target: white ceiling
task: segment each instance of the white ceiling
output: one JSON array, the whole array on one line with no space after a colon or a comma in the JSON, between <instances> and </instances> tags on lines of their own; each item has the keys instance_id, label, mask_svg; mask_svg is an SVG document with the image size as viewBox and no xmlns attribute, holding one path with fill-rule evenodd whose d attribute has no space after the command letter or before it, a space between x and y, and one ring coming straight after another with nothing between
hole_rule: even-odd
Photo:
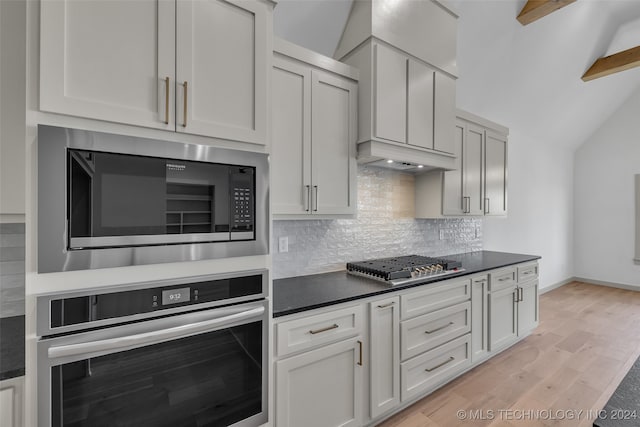
<instances>
[{"instance_id":1,"label":"white ceiling","mask_svg":"<svg viewBox=\"0 0 640 427\"><path fill-rule=\"evenodd\" d=\"M580 0L528 26L522 26L515 18L527 0L450 0L459 15L457 106L500 123L543 143L555 144L574 149L586 140L640 85L640 67L589 82L579 79L598 57L640 45L640 0ZM274 31L276 35L331 57L339 41L351 4L351 0L280 0L274 12Z\"/></svg>"}]
</instances>

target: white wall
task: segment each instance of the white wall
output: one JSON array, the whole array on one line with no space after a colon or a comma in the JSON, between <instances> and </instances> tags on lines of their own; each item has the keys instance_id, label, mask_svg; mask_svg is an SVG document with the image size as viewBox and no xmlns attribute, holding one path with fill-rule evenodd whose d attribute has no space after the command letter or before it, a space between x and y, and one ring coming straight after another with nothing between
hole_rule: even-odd
<instances>
[{"instance_id":1,"label":"white wall","mask_svg":"<svg viewBox=\"0 0 640 427\"><path fill-rule=\"evenodd\" d=\"M640 173L640 90L638 90L575 152L575 275L582 278L640 287L640 265L633 264L634 250L634 216L635 212L634 189L634 174Z\"/></svg>"},{"instance_id":2,"label":"white wall","mask_svg":"<svg viewBox=\"0 0 640 427\"><path fill-rule=\"evenodd\" d=\"M544 288L566 280L573 276L573 236L572 232L573 200L573 153L571 149L558 147L535 140L519 133L517 129L511 129L509 139L508 167L508 218L485 218L484 223L484 249L540 255L540 287Z\"/></svg>"}]
</instances>

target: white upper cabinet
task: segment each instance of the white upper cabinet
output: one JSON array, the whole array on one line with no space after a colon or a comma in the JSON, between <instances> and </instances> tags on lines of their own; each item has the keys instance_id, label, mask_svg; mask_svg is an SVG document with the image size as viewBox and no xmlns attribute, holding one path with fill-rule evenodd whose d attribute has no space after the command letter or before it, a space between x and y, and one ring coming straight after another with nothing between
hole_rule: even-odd
<instances>
[{"instance_id":1,"label":"white upper cabinet","mask_svg":"<svg viewBox=\"0 0 640 427\"><path fill-rule=\"evenodd\" d=\"M175 2L170 0L104 1L53 0L41 2L41 41L40 110L162 129L174 129L173 92L175 53Z\"/></svg>"},{"instance_id":2,"label":"white upper cabinet","mask_svg":"<svg viewBox=\"0 0 640 427\"><path fill-rule=\"evenodd\" d=\"M452 127L454 135L453 150L457 156L457 169L450 171L430 171L416 177L416 218L431 218L445 216L481 216L486 215L503 216L507 215L507 139L508 129L474 115L458 110L459 117Z\"/></svg>"},{"instance_id":3,"label":"white upper cabinet","mask_svg":"<svg viewBox=\"0 0 640 427\"><path fill-rule=\"evenodd\" d=\"M506 215L507 211L507 140L505 136L487 130L485 145L485 187L484 214L497 216Z\"/></svg>"},{"instance_id":4,"label":"white upper cabinet","mask_svg":"<svg viewBox=\"0 0 640 427\"><path fill-rule=\"evenodd\" d=\"M342 217L356 215L356 155L357 111L357 72L350 67L279 39L273 61L272 82L271 167L272 179L271 196L273 212L280 219L305 219L309 215L321 215L325 217Z\"/></svg>"},{"instance_id":5,"label":"white upper cabinet","mask_svg":"<svg viewBox=\"0 0 640 427\"><path fill-rule=\"evenodd\" d=\"M456 118L456 107L455 103L456 97L456 80L442 73L435 73L434 76L435 81L434 86L434 106L433 121L434 125L433 150L449 153L455 153L454 133Z\"/></svg>"},{"instance_id":6,"label":"white upper cabinet","mask_svg":"<svg viewBox=\"0 0 640 427\"><path fill-rule=\"evenodd\" d=\"M177 131L260 144L265 144L266 138L267 97L269 47L266 36L272 29L268 25L270 10L260 2L244 0L194 0L196 1L177 1L176 67L178 118Z\"/></svg>"},{"instance_id":7,"label":"white upper cabinet","mask_svg":"<svg viewBox=\"0 0 640 427\"><path fill-rule=\"evenodd\" d=\"M310 210L311 162L311 109L309 103L311 96L311 69L296 62L274 57L272 76L272 122L271 175L272 179L271 192L272 208L274 213L287 214L308 214Z\"/></svg>"},{"instance_id":8,"label":"white upper cabinet","mask_svg":"<svg viewBox=\"0 0 640 427\"><path fill-rule=\"evenodd\" d=\"M267 103L269 67L271 48L271 21L272 3L259 0L116 0L110 1L88 0L46 0L41 2L40 108L44 111L259 144L267 143Z\"/></svg>"},{"instance_id":9,"label":"white upper cabinet","mask_svg":"<svg viewBox=\"0 0 640 427\"><path fill-rule=\"evenodd\" d=\"M357 85L353 82L322 72L313 70L312 75L312 95L311 99L312 123L311 137L312 163L312 212L319 214L356 214L355 169L353 161L355 157Z\"/></svg>"}]
</instances>

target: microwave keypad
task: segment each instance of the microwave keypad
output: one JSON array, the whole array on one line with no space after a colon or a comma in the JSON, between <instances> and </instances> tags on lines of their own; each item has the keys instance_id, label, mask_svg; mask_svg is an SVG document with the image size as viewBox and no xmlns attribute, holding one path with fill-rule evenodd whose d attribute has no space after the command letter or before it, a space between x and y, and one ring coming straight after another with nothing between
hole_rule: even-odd
<instances>
[{"instance_id":1,"label":"microwave keypad","mask_svg":"<svg viewBox=\"0 0 640 427\"><path fill-rule=\"evenodd\" d=\"M234 212L234 228L250 228L253 222L252 217L252 211L251 190L248 188L240 188L236 187L234 190L234 203L235 207Z\"/></svg>"}]
</instances>

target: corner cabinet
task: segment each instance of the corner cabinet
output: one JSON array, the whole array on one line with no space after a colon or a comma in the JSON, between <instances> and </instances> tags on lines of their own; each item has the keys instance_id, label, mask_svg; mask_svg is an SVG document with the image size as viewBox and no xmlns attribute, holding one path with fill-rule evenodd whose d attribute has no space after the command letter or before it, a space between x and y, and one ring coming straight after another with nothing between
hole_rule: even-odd
<instances>
[{"instance_id":1,"label":"corner cabinet","mask_svg":"<svg viewBox=\"0 0 640 427\"><path fill-rule=\"evenodd\" d=\"M455 170L445 171L429 171L416 177L416 218L434 218L450 216L507 216L507 167L508 129L477 116L458 110L454 130L454 150L457 157Z\"/></svg>"},{"instance_id":2,"label":"corner cabinet","mask_svg":"<svg viewBox=\"0 0 640 427\"><path fill-rule=\"evenodd\" d=\"M267 141L267 115L272 33L272 15L273 3L268 0L141 0L129 2L87 2L67 0L41 1L40 82L40 109L44 111L264 145Z\"/></svg>"},{"instance_id":3,"label":"corner cabinet","mask_svg":"<svg viewBox=\"0 0 640 427\"><path fill-rule=\"evenodd\" d=\"M274 318L275 426L280 427L304 427L372 426L414 403L445 384L529 335L538 324L538 262L533 261L404 289L393 290L361 300Z\"/></svg>"},{"instance_id":4,"label":"corner cabinet","mask_svg":"<svg viewBox=\"0 0 640 427\"><path fill-rule=\"evenodd\" d=\"M273 61L272 82L272 149L271 164L272 178L271 195L273 212L276 218L297 219L318 215L329 217L356 216L356 142L357 72L346 65L281 40L277 40Z\"/></svg>"}]
</instances>

